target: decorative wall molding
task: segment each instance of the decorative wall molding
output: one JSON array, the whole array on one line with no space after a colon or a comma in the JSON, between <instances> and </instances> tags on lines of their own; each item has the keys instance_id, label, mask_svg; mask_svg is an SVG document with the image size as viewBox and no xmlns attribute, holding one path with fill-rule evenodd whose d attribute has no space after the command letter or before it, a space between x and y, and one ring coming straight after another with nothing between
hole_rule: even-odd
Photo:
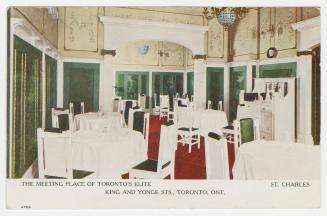
<instances>
[{"instance_id":1,"label":"decorative wall molding","mask_svg":"<svg viewBox=\"0 0 327 216\"><path fill-rule=\"evenodd\" d=\"M59 56L59 54L56 48L33 26L27 21L25 19L21 18L11 18L11 31L12 35L16 35L24 40L30 44L43 52L51 57L55 58L56 60Z\"/></svg>"},{"instance_id":2,"label":"decorative wall molding","mask_svg":"<svg viewBox=\"0 0 327 216\"><path fill-rule=\"evenodd\" d=\"M112 18L104 16L100 16L100 20L104 26L104 49L114 50L125 44L130 41L145 40L166 41L182 45L190 49L193 53L204 54L204 33L208 30L208 26L193 25L187 24L166 23L162 22L153 22L141 20L136 20L116 18Z\"/></svg>"},{"instance_id":3,"label":"decorative wall molding","mask_svg":"<svg viewBox=\"0 0 327 216\"><path fill-rule=\"evenodd\" d=\"M315 45L320 44L321 39L320 32L320 28L321 23L320 21L320 17L321 16L310 19L292 24L292 28L300 32L300 38L299 51L302 51L312 49Z\"/></svg>"}]
</instances>

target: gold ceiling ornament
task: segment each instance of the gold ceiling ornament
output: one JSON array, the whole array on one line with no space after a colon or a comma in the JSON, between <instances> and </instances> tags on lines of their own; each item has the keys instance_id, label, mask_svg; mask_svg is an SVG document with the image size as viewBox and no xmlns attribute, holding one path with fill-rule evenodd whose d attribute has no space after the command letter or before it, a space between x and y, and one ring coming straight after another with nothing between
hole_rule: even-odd
<instances>
[{"instance_id":1,"label":"gold ceiling ornament","mask_svg":"<svg viewBox=\"0 0 327 216\"><path fill-rule=\"evenodd\" d=\"M244 7L223 7L219 8L213 7L207 8L209 7L204 7L203 13L206 18L206 19L210 20L214 18L217 18L218 22L222 25L223 25L225 30L229 30L227 29L232 25L233 25L237 18L238 19L242 19L248 12L248 8Z\"/></svg>"}]
</instances>

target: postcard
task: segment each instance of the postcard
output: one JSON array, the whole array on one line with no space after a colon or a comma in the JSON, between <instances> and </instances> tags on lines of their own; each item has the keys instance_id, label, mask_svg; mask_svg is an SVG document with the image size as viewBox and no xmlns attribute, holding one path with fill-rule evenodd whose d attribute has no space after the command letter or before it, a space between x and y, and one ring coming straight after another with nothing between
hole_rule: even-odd
<instances>
[{"instance_id":1,"label":"postcard","mask_svg":"<svg viewBox=\"0 0 327 216\"><path fill-rule=\"evenodd\" d=\"M322 89L321 38L323 7L318 5L303 6L267 5L233 5L226 7L217 4L172 6L168 5L71 5L67 4L23 6L17 3L6 7L6 61L4 87L6 105L3 110L5 114L6 155L5 205L7 211L59 210L166 209L202 210L207 209L304 209L318 211L322 209L322 183L325 173L321 172L323 140L322 136Z\"/></svg>"}]
</instances>

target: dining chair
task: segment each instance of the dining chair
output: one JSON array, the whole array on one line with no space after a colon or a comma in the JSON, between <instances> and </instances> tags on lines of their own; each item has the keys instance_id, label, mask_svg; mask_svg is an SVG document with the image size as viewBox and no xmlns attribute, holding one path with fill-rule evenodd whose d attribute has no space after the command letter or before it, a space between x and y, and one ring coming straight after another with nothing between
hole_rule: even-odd
<instances>
[{"instance_id":1,"label":"dining chair","mask_svg":"<svg viewBox=\"0 0 327 216\"><path fill-rule=\"evenodd\" d=\"M38 168L39 178L65 178L69 179L76 178L82 178L91 177L94 172L90 171L78 170L73 170L73 150L71 142L71 131L63 131L59 129L55 129L43 130L42 128L38 128L37 131L38 157Z\"/></svg>"},{"instance_id":2,"label":"dining chair","mask_svg":"<svg viewBox=\"0 0 327 216\"><path fill-rule=\"evenodd\" d=\"M161 119L163 117L167 117L168 120L169 106L169 95L160 95L160 104L159 119Z\"/></svg>"},{"instance_id":3,"label":"dining chair","mask_svg":"<svg viewBox=\"0 0 327 216\"><path fill-rule=\"evenodd\" d=\"M244 119L234 120L233 124L234 126L234 144L235 156L239 147L239 146L245 143L260 139L260 134L259 121L258 119L248 118L242 118Z\"/></svg>"},{"instance_id":4,"label":"dining chair","mask_svg":"<svg viewBox=\"0 0 327 216\"><path fill-rule=\"evenodd\" d=\"M58 108L51 108L51 113L52 127L54 128L58 128L58 120L57 116L60 114L69 114L69 110L68 109Z\"/></svg>"},{"instance_id":5,"label":"dining chair","mask_svg":"<svg viewBox=\"0 0 327 216\"><path fill-rule=\"evenodd\" d=\"M217 106L219 111L223 111L223 105L222 101L218 101L218 106Z\"/></svg>"},{"instance_id":6,"label":"dining chair","mask_svg":"<svg viewBox=\"0 0 327 216\"><path fill-rule=\"evenodd\" d=\"M120 102L122 99L122 97L118 96L117 96L113 98L113 107L112 111L115 112L119 112L120 111L120 107L118 106L120 106Z\"/></svg>"},{"instance_id":7,"label":"dining chair","mask_svg":"<svg viewBox=\"0 0 327 216\"><path fill-rule=\"evenodd\" d=\"M136 106L131 108L130 108L128 112L128 123L127 127L131 129L133 128L134 120L134 113L138 111L142 111L144 110L140 108L142 107Z\"/></svg>"},{"instance_id":8,"label":"dining chair","mask_svg":"<svg viewBox=\"0 0 327 216\"><path fill-rule=\"evenodd\" d=\"M160 113L160 108L158 98L158 96L155 92L153 96L154 102L154 109L153 114L155 115L159 115Z\"/></svg>"},{"instance_id":9,"label":"dining chair","mask_svg":"<svg viewBox=\"0 0 327 216\"><path fill-rule=\"evenodd\" d=\"M73 102L70 102L69 105L69 110L73 117L76 115L84 113L85 109L84 108L84 101L77 101Z\"/></svg>"},{"instance_id":10,"label":"dining chair","mask_svg":"<svg viewBox=\"0 0 327 216\"><path fill-rule=\"evenodd\" d=\"M172 96L174 95L169 95L169 107L167 121L169 122L171 120L175 122L175 120L176 112L175 114L176 104L175 106L176 101L174 97Z\"/></svg>"},{"instance_id":11,"label":"dining chair","mask_svg":"<svg viewBox=\"0 0 327 216\"><path fill-rule=\"evenodd\" d=\"M212 102L213 101L209 100L207 102L207 109L212 109Z\"/></svg>"},{"instance_id":12,"label":"dining chair","mask_svg":"<svg viewBox=\"0 0 327 216\"><path fill-rule=\"evenodd\" d=\"M149 130L150 118L150 114L143 111L136 111L132 114L134 115L133 120L133 124L132 129L136 131L138 131L142 133L144 141L148 149Z\"/></svg>"},{"instance_id":13,"label":"dining chair","mask_svg":"<svg viewBox=\"0 0 327 216\"><path fill-rule=\"evenodd\" d=\"M174 172L175 156L175 152L177 147L176 142L176 125L171 121L166 124L161 126L158 157L158 160L148 159L140 163L129 170L129 178L132 179L138 178L139 179L163 179L169 175L171 180L175 178Z\"/></svg>"},{"instance_id":14,"label":"dining chair","mask_svg":"<svg viewBox=\"0 0 327 216\"><path fill-rule=\"evenodd\" d=\"M225 180L230 179L229 168L229 162L227 144L227 140L216 133L212 132L209 132L207 136L205 138L205 149L206 171L206 175L207 179L216 179Z\"/></svg>"},{"instance_id":15,"label":"dining chair","mask_svg":"<svg viewBox=\"0 0 327 216\"><path fill-rule=\"evenodd\" d=\"M189 145L189 153L191 153L192 145L197 145L199 150L200 146L200 133L199 128L196 128L192 125L194 125L194 117L193 110L189 107L178 107L177 114L177 143L182 143L184 147L185 144Z\"/></svg>"},{"instance_id":16,"label":"dining chair","mask_svg":"<svg viewBox=\"0 0 327 216\"><path fill-rule=\"evenodd\" d=\"M68 113L61 113L63 114L54 115L53 118L53 128L55 128L59 129L63 131L72 130L74 131L74 122L71 113L67 114Z\"/></svg>"},{"instance_id":17,"label":"dining chair","mask_svg":"<svg viewBox=\"0 0 327 216\"><path fill-rule=\"evenodd\" d=\"M125 100L123 113L124 123L125 127L128 127L129 113L129 108L130 110L133 106L133 101L131 100L127 100L126 102Z\"/></svg>"},{"instance_id":18,"label":"dining chair","mask_svg":"<svg viewBox=\"0 0 327 216\"><path fill-rule=\"evenodd\" d=\"M138 106L142 108L144 111L146 108L146 95L144 94L139 94L138 97Z\"/></svg>"}]
</instances>

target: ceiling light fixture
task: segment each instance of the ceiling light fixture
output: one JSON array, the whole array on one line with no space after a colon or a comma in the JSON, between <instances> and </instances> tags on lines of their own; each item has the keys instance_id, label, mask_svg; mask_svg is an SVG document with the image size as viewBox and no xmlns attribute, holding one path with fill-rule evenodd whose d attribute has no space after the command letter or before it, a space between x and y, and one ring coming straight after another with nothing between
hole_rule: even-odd
<instances>
[{"instance_id":1,"label":"ceiling light fixture","mask_svg":"<svg viewBox=\"0 0 327 216\"><path fill-rule=\"evenodd\" d=\"M229 27L232 26L237 19L242 19L248 12L248 8L242 7L235 7L237 8L229 7L224 7L218 8L214 7L210 7L210 9L207 7L205 7L203 11L204 16L209 20L214 19L212 18L217 18L219 23L224 26L225 31L228 30Z\"/></svg>"}]
</instances>

